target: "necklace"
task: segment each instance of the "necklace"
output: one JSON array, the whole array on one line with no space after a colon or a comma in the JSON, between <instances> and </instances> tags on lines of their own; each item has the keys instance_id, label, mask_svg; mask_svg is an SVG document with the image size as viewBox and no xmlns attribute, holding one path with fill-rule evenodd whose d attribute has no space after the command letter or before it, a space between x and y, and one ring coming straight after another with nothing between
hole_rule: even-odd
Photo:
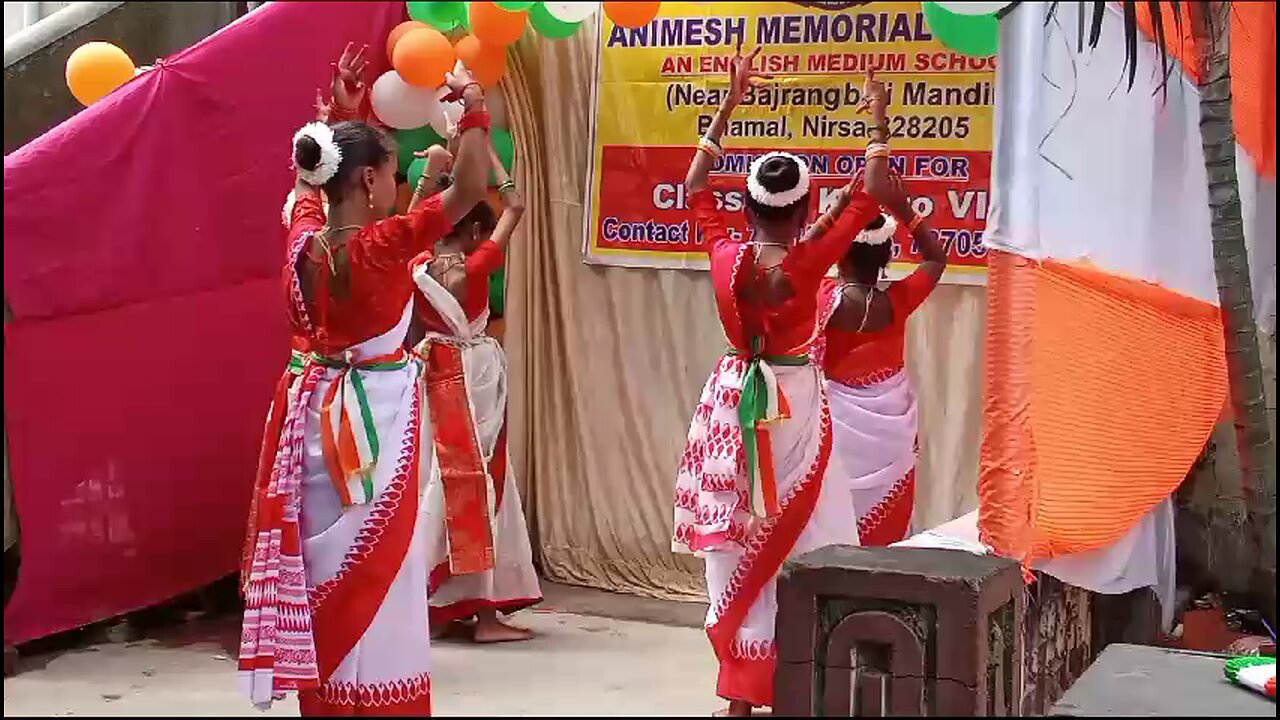
<instances>
[{"instance_id":1,"label":"necklace","mask_svg":"<svg viewBox=\"0 0 1280 720\"><path fill-rule=\"evenodd\" d=\"M332 248L328 239L330 235L350 230L357 230L363 227L360 225L346 225L335 228L325 225L317 235L317 239L323 251L324 251L331 274L336 274L336 265L333 257ZM344 241L339 247L346 246Z\"/></svg>"}]
</instances>

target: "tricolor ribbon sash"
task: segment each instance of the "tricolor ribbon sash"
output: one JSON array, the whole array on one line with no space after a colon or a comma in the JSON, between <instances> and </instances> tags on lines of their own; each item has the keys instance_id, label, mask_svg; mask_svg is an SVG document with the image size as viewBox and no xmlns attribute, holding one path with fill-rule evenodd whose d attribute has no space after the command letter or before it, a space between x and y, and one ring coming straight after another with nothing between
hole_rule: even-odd
<instances>
[{"instance_id":1,"label":"tricolor ribbon sash","mask_svg":"<svg viewBox=\"0 0 1280 720\"><path fill-rule=\"evenodd\" d=\"M322 423L321 432L322 450L334 485L344 506L371 502L375 499L371 473L379 451L379 440L361 374L365 372L393 371L405 368L409 358L402 348L394 352L359 360L349 356L335 357L313 354L311 358L316 364L339 371L338 376L333 379L323 400L321 412Z\"/></svg>"},{"instance_id":2,"label":"tricolor ribbon sash","mask_svg":"<svg viewBox=\"0 0 1280 720\"><path fill-rule=\"evenodd\" d=\"M769 355L761 353L762 339L757 336L752 340L752 351L748 358L738 412L742 435L753 515L761 518L778 514L779 505L772 447L767 429L761 426L791 417L787 398L779 388L772 366L803 366L809 363L808 353ZM731 347L728 351L730 355L743 356L742 351Z\"/></svg>"}]
</instances>

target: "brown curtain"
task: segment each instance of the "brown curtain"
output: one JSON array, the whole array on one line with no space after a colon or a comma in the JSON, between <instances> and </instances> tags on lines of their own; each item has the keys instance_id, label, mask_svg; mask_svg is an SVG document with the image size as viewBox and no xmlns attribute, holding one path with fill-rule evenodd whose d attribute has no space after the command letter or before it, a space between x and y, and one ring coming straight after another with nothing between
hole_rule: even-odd
<instances>
[{"instance_id":1,"label":"brown curtain","mask_svg":"<svg viewBox=\"0 0 1280 720\"><path fill-rule=\"evenodd\" d=\"M541 569L550 580L664 598L697 599L704 593L700 560L670 552L674 477L694 403L724 345L707 273L589 266L582 264L584 203L590 147L591 88L595 75L594 28L557 42L527 35L515 47L503 87L507 118L518 146L515 175L528 204L526 219L513 242L508 268L506 345L511 367L510 444ZM923 438L916 518L931 526L975 508L985 287L941 287L912 320L908 353L921 395Z\"/></svg>"}]
</instances>

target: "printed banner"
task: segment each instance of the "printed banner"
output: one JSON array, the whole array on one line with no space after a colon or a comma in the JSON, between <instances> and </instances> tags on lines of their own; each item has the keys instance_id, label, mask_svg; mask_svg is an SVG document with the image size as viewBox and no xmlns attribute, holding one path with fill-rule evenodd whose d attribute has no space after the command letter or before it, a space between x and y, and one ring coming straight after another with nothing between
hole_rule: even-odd
<instances>
[{"instance_id":1,"label":"printed banner","mask_svg":"<svg viewBox=\"0 0 1280 720\"><path fill-rule=\"evenodd\" d=\"M707 269L707 261L687 207L682 182L700 136L707 129L728 87L728 65L739 42L745 54L760 45L763 49L756 62L775 79L753 89L735 112L722 143L726 150L711 179L728 211L742 210L747 167L755 157L773 149L787 149L807 159L813 176L812 213L825 208L830 196L861 166L872 118L857 111L866 70L873 69L889 89L894 168L906 179L916 212L923 213L948 250L951 262L946 281L985 283L986 249L982 240L989 200L995 59L967 57L946 49L930 35L918 2L879 2L843 9L827 9L814 2L664 2L659 17L642 28L621 28L602 18L593 101L592 161L583 255L588 263L635 267ZM901 229L892 269L895 275L910 269L920 257ZM738 214L738 232L748 231L745 215Z\"/></svg>"}]
</instances>

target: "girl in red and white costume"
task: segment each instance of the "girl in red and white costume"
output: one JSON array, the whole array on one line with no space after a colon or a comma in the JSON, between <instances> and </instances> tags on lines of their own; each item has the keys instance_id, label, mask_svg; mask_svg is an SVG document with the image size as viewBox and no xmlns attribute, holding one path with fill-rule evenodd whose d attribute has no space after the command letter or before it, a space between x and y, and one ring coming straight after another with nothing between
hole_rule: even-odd
<instances>
[{"instance_id":1,"label":"girl in red and white costume","mask_svg":"<svg viewBox=\"0 0 1280 720\"><path fill-rule=\"evenodd\" d=\"M434 473L422 480L426 485L425 511L428 524L428 556L432 564L430 608L432 629L443 635L455 622L476 618L471 637L481 643L529 639L530 631L502 623L498 613L509 614L541 601L541 591L533 564L528 532L506 445L506 416L508 389L506 355L497 340L485 334L489 316L489 275L501 268L507 245L523 213L523 202L492 147L488 154L505 206L499 218L485 201L478 204L440 242L414 260L411 271L419 292L416 302L423 335L413 352L425 363L423 378L431 413L424 421L424 436L435 452Z\"/></svg>"},{"instance_id":2,"label":"girl in red and white costume","mask_svg":"<svg viewBox=\"0 0 1280 720\"><path fill-rule=\"evenodd\" d=\"M826 372L834 435L834 453L851 488L858 515L858 532L862 545L885 546L906 538L912 515L917 454L917 400L904 365L904 345L907 319L935 288L948 262L945 251L911 206L899 182L893 182L894 191L885 205L892 213L875 218L857 237L839 264L839 278L825 278L819 292L821 337L813 354ZM923 255L923 262L910 275L881 289L878 284L893 255L893 238L901 220ZM889 153L886 147L871 149L875 153Z\"/></svg>"},{"instance_id":3,"label":"girl in red and white costume","mask_svg":"<svg viewBox=\"0 0 1280 720\"><path fill-rule=\"evenodd\" d=\"M291 690L298 691L303 715L426 714L430 712L429 638L426 590L429 572L419 467L433 458L420 450L421 420L426 413L419 383L419 365L403 350L414 290L407 263L441 237L484 196L488 118L481 88L461 67L448 77L448 85L466 104L453 186L404 215L389 215L395 200L396 151L387 135L363 122L309 123L294 137L294 162L299 174L289 228L289 260L283 271L285 296L293 333L308 343L298 381L289 384L269 477L256 491L239 666L243 685L255 704L265 704ZM322 190L329 203L327 218L319 194Z\"/></svg>"},{"instance_id":4,"label":"girl in red and white costume","mask_svg":"<svg viewBox=\"0 0 1280 720\"><path fill-rule=\"evenodd\" d=\"M705 560L709 602L706 630L719 662L718 694L729 701L728 715L750 715L753 706L772 706L775 659L776 574L787 557L833 543L857 544L851 501L840 486L830 487L831 425L822 373L807 357L816 333L818 286L828 268L842 256L859 230L878 214L877 196L888 184L887 158L868 158L865 193L851 183L841 190L809 239L798 243L809 217L810 185L805 162L786 152L770 152L750 164L745 202L752 233L742 240L731 235L715 194L708 186L709 172L722 151L718 143L732 113L759 76L750 67L759 50L748 57L735 54L730 71L730 89L706 136L701 140L685 181L694 214L708 253L718 312L730 345L705 386L691 424L676 483L674 550L698 553ZM884 87L869 76L866 91L883 135Z\"/></svg>"}]
</instances>

